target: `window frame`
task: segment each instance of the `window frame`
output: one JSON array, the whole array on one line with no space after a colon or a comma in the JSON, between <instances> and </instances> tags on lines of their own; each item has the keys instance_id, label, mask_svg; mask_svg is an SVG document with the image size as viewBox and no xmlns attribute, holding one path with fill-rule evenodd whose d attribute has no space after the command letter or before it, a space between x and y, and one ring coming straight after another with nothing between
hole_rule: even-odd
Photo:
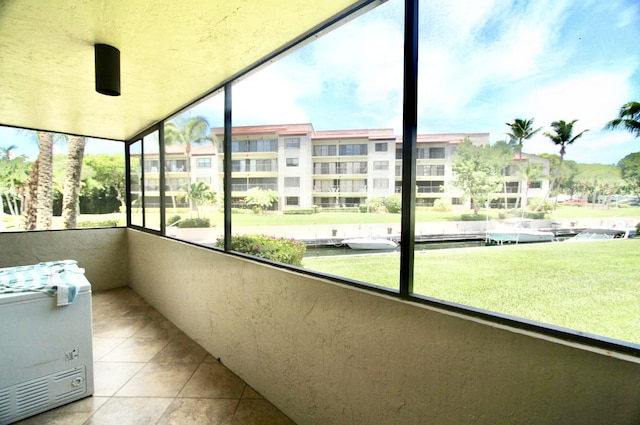
<instances>
[{"instance_id":1,"label":"window frame","mask_svg":"<svg viewBox=\"0 0 640 425\"><path fill-rule=\"evenodd\" d=\"M211 248L222 251L227 255L243 257L300 273L318 277L395 297L485 321L563 340L640 357L640 349L637 345L597 335L591 335L549 324L545 324L486 310L471 306L462 306L445 300L435 299L413 292L413 274L415 239L415 217L416 197L415 193L417 149L418 37L418 10L419 0L404 0L404 67L402 144L395 147L395 160L401 164L401 186L402 206L400 227L402 236L400 255L400 269L399 290L389 289L345 278L325 274L230 251L231 229L231 155L224 155L224 180L225 248ZM232 127L231 115L232 107L232 84L237 80L286 54L323 33L382 3L382 0L364 0L353 5L342 13L264 58L249 68L240 72L185 107L184 111L217 91L224 89L225 102L224 115L224 152L233 152ZM164 212L166 203L165 190L161 190L161 230L157 231L141 226L131 224L131 212L129 146L155 130L160 132L160 187L165 188L164 145L164 123L171 117L167 117L126 141L125 150L125 159L127 194L127 226L166 237ZM311 147L311 156L338 156L338 145L322 145ZM444 152L443 156L429 154L429 159L444 159L448 152L440 147ZM321 150L327 148L328 155L317 154L316 149ZM275 152L270 150L256 152Z\"/></svg>"}]
</instances>

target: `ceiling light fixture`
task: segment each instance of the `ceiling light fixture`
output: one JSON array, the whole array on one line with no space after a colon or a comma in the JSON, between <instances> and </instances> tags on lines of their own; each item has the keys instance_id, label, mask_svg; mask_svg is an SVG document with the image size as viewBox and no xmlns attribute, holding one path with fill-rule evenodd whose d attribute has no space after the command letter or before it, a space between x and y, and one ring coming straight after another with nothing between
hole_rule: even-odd
<instances>
[{"instance_id":1,"label":"ceiling light fixture","mask_svg":"<svg viewBox=\"0 0 640 425\"><path fill-rule=\"evenodd\" d=\"M120 51L115 47L105 44L95 44L95 90L99 93L111 96L118 96L121 94L120 87Z\"/></svg>"}]
</instances>

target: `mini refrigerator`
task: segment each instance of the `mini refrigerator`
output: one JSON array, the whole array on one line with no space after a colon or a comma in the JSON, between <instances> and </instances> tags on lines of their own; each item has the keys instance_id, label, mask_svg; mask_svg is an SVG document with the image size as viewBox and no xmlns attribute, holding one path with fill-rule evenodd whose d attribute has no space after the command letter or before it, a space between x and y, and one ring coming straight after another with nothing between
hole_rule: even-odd
<instances>
[{"instance_id":1,"label":"mini refrigerator","mask_svg":"<svg viewBox=\"0 0 640 425\"><path fill-rule=\"evenodd\" d=\"M77 292L75 299L70 305L57 306L56 297L42 292L0 293L0 424L5 425L88 396L93 395L93 374L91 286L83 273L74 273L71 278Z\"/></svg>"}]
</instances>

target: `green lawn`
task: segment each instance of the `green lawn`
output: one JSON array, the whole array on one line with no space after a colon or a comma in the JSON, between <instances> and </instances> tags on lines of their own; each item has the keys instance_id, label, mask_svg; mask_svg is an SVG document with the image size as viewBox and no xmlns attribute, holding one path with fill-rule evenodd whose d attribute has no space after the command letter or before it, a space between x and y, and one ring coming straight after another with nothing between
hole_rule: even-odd
<instances>
[{"instance_id":1,"label":"green lawn","mask_svg":"<svg viewBox=\"0 0 640 425\"><path fill-rule=\"evenodd\" d=\"M419 294L502 313L633 342L640 343L640 240L577 243L557 243L496 247L468 248L416 252L414 291ZM394 288L398 288L399 257L396 253L390 255L308 258L303 259L304 266L310 269Z\"/></svg>"}]
</instances>

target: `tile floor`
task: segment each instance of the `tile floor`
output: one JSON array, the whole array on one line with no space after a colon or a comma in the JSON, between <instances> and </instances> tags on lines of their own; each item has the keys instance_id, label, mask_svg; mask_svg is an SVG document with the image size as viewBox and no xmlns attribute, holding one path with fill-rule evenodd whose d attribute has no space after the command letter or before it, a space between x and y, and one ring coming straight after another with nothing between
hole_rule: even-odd
<instances>
[{"instance_id":1,"label":"tile floor","mask_svg":"<svg viewBox=\"0 0 640 425\"><path fill-rule=\"evenodd\" d=\"M234 425L295 425L292 421L204 350L129 288L120 288L115 290L95 292L93 298L94 395L84 399L19 422L20 425L109 425L150 424L165 425L215 424Z\"/></svg>"}]
</instances>

